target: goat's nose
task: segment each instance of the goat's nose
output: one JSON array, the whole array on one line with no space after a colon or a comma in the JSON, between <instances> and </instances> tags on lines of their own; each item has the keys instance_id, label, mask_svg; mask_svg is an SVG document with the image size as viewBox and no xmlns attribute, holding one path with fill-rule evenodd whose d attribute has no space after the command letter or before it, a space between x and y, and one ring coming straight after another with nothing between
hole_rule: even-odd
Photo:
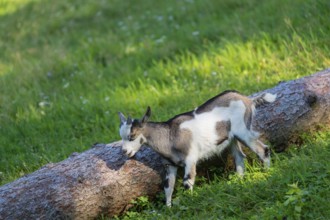
<instances>
[{"instance_id":1,"label":"goat's nose","mask_svg":"<svg viewBox=\"0 0 330 220\"><path fill-rule=\"evenodd\" d=\"M123 153L126 154L127 152L127 150L126 149L122 149Z\"/></svg>"}]
</instances>

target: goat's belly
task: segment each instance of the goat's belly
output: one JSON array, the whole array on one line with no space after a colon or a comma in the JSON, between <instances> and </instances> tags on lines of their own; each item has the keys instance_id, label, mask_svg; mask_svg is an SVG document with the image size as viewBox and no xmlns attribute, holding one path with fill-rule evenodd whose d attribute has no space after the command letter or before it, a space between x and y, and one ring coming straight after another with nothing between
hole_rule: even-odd
<instances>
[{"instance_id":1,"label":"goat's belly","mask_svg":"<svg viewBox=\"0 0 330 220\"><path fill-rule=\"evenodd\" d=\"M219 138L221 138L216 133L214 129L206 129L204 130L199 130L198 132L194 133L192 147L195 148L194 151L199 160L207 159L215 155L220 155L221 152L229 145L230 141L229 139L225 140L220 144L218 144L219 142Z\"/></svg>"},{"instance_id":2,"label":"goat's belly","mask_svg":"<svg viewBox=\"0 0 330 220\"><path fill-rule=\"evenodd\" d=\"M219 154L223 151L223 149L227 147L229 143L229 140L224 140L220 145L218 141L225 137L220 137L216 129L216 122L226 121L230 119L222 116L216 111L212 111L204 114L196 115L194 119L185 122L181 124L180 129L189 129L192 133L192 153L196 158L201 159L206 159L214 155Z\"/></svg>"},{"instance_id":3,"label":"goat's belly","mask_svg":"<svg viewBox=\"0 0 330 220\"><path fill-rule=\"evenodd\" d=\"M210 158L216 155L220 155L223 150L229 145L230 141L228 140L223 141L220 145L216 145L216 140L215 140L211 143L207 141L206 141L202 143L198 143L197 145L198 149L199 160L202 160Z\"/></svg>"}]
</instances>

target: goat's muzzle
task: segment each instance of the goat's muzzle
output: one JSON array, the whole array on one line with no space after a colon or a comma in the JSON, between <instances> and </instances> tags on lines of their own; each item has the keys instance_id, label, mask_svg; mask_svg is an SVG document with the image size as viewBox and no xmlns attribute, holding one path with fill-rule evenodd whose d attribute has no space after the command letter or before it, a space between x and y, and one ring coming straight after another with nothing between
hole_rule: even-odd
<instances>
[{"instance_id":1,"label":"goat's muzzle","mask_svg":"<svg viewBox=\"0 0 330 220\"><path fill-rule=\"evenodd\" d=\"M123 149L122 147L122 152L128 157L130 158L134 156L136 152L134 151L130 151L132 150L128 151L127 149Z\"/></svg>"}]
</instances>

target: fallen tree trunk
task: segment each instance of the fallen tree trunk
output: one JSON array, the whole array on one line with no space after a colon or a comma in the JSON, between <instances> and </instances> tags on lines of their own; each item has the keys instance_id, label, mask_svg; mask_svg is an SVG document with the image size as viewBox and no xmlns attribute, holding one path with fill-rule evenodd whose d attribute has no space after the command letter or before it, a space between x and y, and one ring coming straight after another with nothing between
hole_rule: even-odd
<instances>
[{"instance_id":1,"label":"fallen tree trunk","mask_svg":"<svg viewBox=\"0 0 330 220\"><path fill-rule=\"evenodd\" d=\"M261 138L269 141L274 149L278 152L283 151L291 143L295 143L300 140L299 136L303 133L319 130L321 127L325 128L330 126L330 68L306 77L291 81L285 82L281 82L276 86L262 92L269 92L273 94L277 94L277 98L274 104L258 107L253 125L261 134ZM252 95L256 96L257 94Z\"/></svg>"},{"instance_id":2,"label":"fallen tree trunk","mask_svg":"<svg viewBox=\"0 0 330 220\"><path fill-rule=\"evenodd\" d=\"M69 158L61 162L53 164L48 164L32 174L27 175L11 183L5 185L0 188L0 219L93 219L102 215L113 216L124 212L129 206L131 200L141 196L154 196L156 192L160 191L161 178L163 167L160 161L159 155L144 146L134 159L128 160L121 151L120 142L116 142L108 145L102 144L95 144L93 148L80 154L76 153L72 154Z\"/></svg>"},{"instance_id":3,"label":"fallen tree trunk","mask_svg":"<svg viewBox=\"0 0 330 220\"><path fill-rule=\"evenodd\" d=\"M101 144L96 145L91 149L80 154L75 153L62 162L47 165L35 172L6 185L0 187L0 219L91 219L102 215L109 216L117 215L125 211L130 205L130 201L140 196L154 196L162 189L161 185L164 168L161 163L160 156L148 148L144 147L139 151L133 159L126 158L121 151L120 142L116 142L108 145ZM277 151L284 150L289 142L297 140L302 132L306 132L330 125L330 69L296 80L281 83L275 87L265 91L278 95L274 103L258 108L254 124L255 128L260 131L262 138L267 139Z\"/></svg>"}]
</instances>

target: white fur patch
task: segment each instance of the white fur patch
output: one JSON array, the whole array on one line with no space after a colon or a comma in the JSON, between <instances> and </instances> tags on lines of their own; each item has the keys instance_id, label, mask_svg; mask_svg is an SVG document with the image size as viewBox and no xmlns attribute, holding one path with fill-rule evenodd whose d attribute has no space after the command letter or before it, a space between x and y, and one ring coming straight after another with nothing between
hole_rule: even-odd
<instances>
[{"instance_id":1,"label":"white fur patch","mask_svg":"<svg viewBox=\"0 0 330 220\"><path fill-rule=\"evenodd\" d=\"M134 156L137 151L139 150L142 145L140 139L141 141L141 137L145 142L146 138L141 134L136 138L132 141L129 141L130 137L131 129L132 125L127 125L126 122L120 127L120 135L122 138L122 148L125 152L126 150L126 155L130 157Z\"/></svg>"},{"instance_id":2,"label":"white fur patch","mask_svg":"<svg viewBox=\"0 0 330 220\"><path fill-rule=\"evenodd\" d=\"M132 157L133 157L138 150L139 150L142 145L140 141L141 139L145 140L145 138L141 133L137 138L132 141L127 140L123 140L122 149L126 151L127 156Z\"/></svg>"},{"instance_id":3,"label":"white fur patch","mask_svg":"<svg viewBox=\"0 0 330 220\"><path fill-rule=\"evenodd\" d=\"M264 100L271 103L272 102L274 102L277 96L276 94L266 93L263 98Z\"/></svg>"},{"instance_id":4,"label":"white fur patch","mask_svg":"<svg viewBox=\"0 0 330 220\"><path fill-rule=\"evenodd\" d=\"M216 123L223 121L231 121L231 130L229 133L229 140L236 134L244 135L247 129L244 120L244 116L246 108L243 102L240 99L239 101L231 101L229 107L215 107L212 111L199 114L195 114L194 118L181 124L180 127L182 129L189 129L193 134L192 146L189 156L192 161L197 161L200 159L205 159L215 154L220 154L223 150L229 144L230 140L225 141L219 146L216 144L219 139L216 129Z\"/></svg>"},{"instance_id":5,"label":"white fur patch","mask_svg":"<svg viewBox=\"0 0 330 220\"><path fill-rule=\"evenodd\" d=\"M121 125L120 130L120 135L123 140L129 140L129 136L131 131L131 126L133 125L127 125L127 123L125 122Z\"/></svg>"}]
</instances>

